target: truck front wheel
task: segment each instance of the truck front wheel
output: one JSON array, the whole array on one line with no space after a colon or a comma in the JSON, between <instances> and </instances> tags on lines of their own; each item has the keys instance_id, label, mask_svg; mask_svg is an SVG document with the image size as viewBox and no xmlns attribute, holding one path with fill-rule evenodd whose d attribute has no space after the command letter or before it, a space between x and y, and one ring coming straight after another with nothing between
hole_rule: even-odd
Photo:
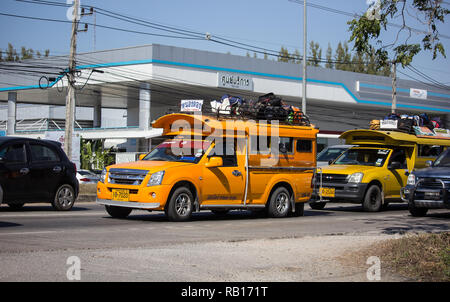
<instances>
[{"instance_id":1,"label":"truck front wheel","mask_svg":"<svg viewBox=\"0 0 450 302\"><path fill-rule=\"evenodd\" d=\"M363 203L363 207L365 211L370 212L376 212L380 211L382 204L381 192L380 188L376 185L371 185L366 192Z\"/></svg>"},{"instance_id":2,"label":"truck front wheel","mask_svg":"<svg viewBox=\"0 0 450 302\"><path fill-rule=\"evenodd\" d=\"M428 208L423 208L415 207L414 204L410 203L408 205L408 209L410 213L413 217L422 217L426 216L427 212L428 212Z\"/></svg>"},{"instance_id":3,"label":"truck front wheel","mask_svg":"<svg viewBox=\"0 0 450 302\"><path fill-rule=\"evenodd\" d=\"M107 212L111 217L116 218L126 218L132 211L132 209L130 208L115 206L104 205Z\"/></svg>"},{"instance_id":4,"label":"truck front wheel","mask_svg":"<svg viewBox=\"0 0 450 302\"><path fill-rule=\"evenodd\" d=\"M186 187L180 187L175 190L171 196L167 206L166 211L169 220L174 221L186 221L190 219L193 209L193 203L194 199L192 194L190 190Z\"/></svg>"}]
</instances>

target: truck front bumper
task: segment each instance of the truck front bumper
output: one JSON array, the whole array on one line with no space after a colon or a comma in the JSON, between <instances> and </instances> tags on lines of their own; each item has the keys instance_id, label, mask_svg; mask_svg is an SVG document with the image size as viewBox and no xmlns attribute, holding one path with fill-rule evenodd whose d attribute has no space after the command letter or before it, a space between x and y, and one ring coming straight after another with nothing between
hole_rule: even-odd
<instances>
[{"instance_id":1,"label":"truck front bumper","mask_svg":"<svg viewBox=\"0 0 450 302\"><path fill-rule=\"evenodd\" d=\"M401 196L403 201L407 202L411 205L415 207L430 208L450 208L450 193L448 188L436 189L438 188L426 188L408 185L400 190Z\"/></svg>"},{"instance_id":2,"label":"truck front bumper","mask_svg":"<svg viewBox=\"0 0 450 302\"><path fill-rule=\"evenodd\" d=\"M322 187L325 188L335 188L335 193L334 197L322 197L322 201L333 202L341 202L358 203L362 203L364 198L365 193L368 185L367 183L363 183L355 184L327 184ZM311 198L315 201L319 201L320 198L319 193L319 188L315 188Z\"/></svg>"}]
</instances>

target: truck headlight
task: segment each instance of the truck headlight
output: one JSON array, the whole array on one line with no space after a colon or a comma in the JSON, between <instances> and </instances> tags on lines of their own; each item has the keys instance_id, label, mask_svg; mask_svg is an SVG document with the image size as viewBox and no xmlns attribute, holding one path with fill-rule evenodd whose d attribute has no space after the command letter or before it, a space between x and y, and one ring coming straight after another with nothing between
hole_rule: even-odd
<instances>
[{"instance_id":1,"label":"truck headlight","mask_svg":"<svg viewBox=\"0 0 450 302\"><path fill-rule=\"evenodd\" d=\"M100 182L105 183L105 182L107 171L105 167L102 171L100 178Z\"/></svg>"},{"instance_id":2,"label":"truck headlight","mask_svg":"<svg viewBox=\"0 0 450 302\"><path fill-rule=\"evenodd\" d=\"M364 174L362 172L358 172L353 174L348 178L348 183L360 183L362 181L363 177Z\"/></svg>"},{"instance_id":3,"label":"truck headlight","mask_svg":"<svg viewBox=\"0 0 450 302\"><path fill-rule=\"evenodd\" d=\"M151 174L150 178L148 182L147 186L151 186L160 185L162 181L165 171L161 171Z\"/></svg>"},{"instance_id":4,"label":"truck headlight","mask_svg":"<svg viewBox=\"0 0 450 302\"><path fill-rule=\"evenodd\" d=\"M407 179L407 185L415 186L416 182L416 177L415 175L411 173L411 175L410 173Z\"/></svg>"}]
</instances>

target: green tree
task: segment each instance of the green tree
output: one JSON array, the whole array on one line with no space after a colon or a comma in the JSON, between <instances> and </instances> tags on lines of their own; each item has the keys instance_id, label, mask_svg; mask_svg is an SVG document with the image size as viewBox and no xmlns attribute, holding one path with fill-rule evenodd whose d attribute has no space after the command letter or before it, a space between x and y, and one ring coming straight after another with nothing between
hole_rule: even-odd
<instances>
[{"instance_id":1,"label":"green tree","mask_svg":"<svg viewBox=\"0 0 450 302\"><path fill-rule=\"evenodd\" d=\"M288 49L282 46L279 52L278 62L289 62L290 60L290 55Z\"/></svg>"},{"instance_id":2,"label":"green tree","mask_svg":"<svg viewBox=\"0 0 450 302\"><path fill-rule=\"evenodd\" d=\"M441 6L443 1L423 0L406 1L392 0L379 0L369 9L367 13L348 22L349 28L351 34L350 41L354 41L354 49L359 52L370 54L374 53L376 59L382 65L386 65L390 62L400 63L404 67L410 64L415 56L423 50L432 52L433 61L439 53L446 58L444 47L439 38L439 33L438 26L444 24L445 17L450 13L450 10ZM385 44L381 36L382 32L387 31L388 23L398 17L403 22L397 31L395 41L389 44ZM425 28L421 30L421 43L411 43L409 38L412 33L412 29L407 20L411 20L415 23L422 24ZM402 31L407 33L401 36ZM408 15L413 17L408 19Z\"/></svg>"},{"instance_id":3,"label":"green tree","mask_svg":"<svg viewBox=\"0 0 450 302\"><path fill-rule=\"evenodd\" d=\"M302 62L302 57L299 50L297 49L295 49L294 53L291 54L292 59L294 63L301 64Z\"/></svg>"},{"instance_id":4,"label":"green tree","mask_svg":"<svg viewBox=\"0 0 450 302\"><path fill-rule=\"evenodd\" d=\"M322 49L321 49L319 44L314 42L315 41L311 41L309 45L309 53L310 57L307 62L307 65L318 67L320 63L322 54Z\"/></svg>"},{"instance_id":5,"label":"green tree","mask_svg":"<svg viewBox=\"0 0 450 302\"><path fill-rule=\"evenodd\" d=\"M332 60L333 52L332 48L330 44L331 43L328 43L328 47L326 53L326 61L325 68L333 69L334 68L334 64Z\"/></svg>"}]
</instances>

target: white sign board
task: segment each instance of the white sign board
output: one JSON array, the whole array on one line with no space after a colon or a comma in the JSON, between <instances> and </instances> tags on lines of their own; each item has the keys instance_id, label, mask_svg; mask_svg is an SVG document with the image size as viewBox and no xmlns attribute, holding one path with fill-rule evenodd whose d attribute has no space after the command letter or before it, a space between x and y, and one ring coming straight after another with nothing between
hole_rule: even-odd
<instances>
[{"instance_id":1,"label":"white sign board","mask_svg":"<svg viewBox=\"0 0 450 302\"><path fill-rule=\"evenodd\" d=\"M398 125L398 120L380 120L380 129L397 129Z\"/></svg>"},{"instance_id":2,"label":"white sign board","mask_svg":"<svg viewBox=\"0 0 450 302\"><path fill-rule=\"evenodd\" d=\"M81 157L80 148L80 144L81 138L79 134L80 133L73 133L72 140L72 156L68 156L71 161L76 164L78 170L79 168L80 170L80 155ZM60 143L61 143L61 147L64 151L64 147L65 133L64 131L47 131L45 134L45 139L56 141Z\"/></svg>"},{"instance_id":3,"label":"white sign board","mask_svg":"<svg viewBox=\"0 0 450 302\"><path fill-rule=\"evenodd\" d=\"M181 111L184 112L201 112L202 110L203 100L181 100Z\"/></svg>"},{"instance_id":4,"label":"white sign board","mask_svg":"<svg viewBox=\"0 0 450 302\"><path fill-rule=\"evenodd\" d=\"M410 88L410 97L413 98L423 99L427 99L427 90L423 90L419 89Z\"/></svg>"},{"instance_id":5,"label":"white sign board","mask_svg":"<svg viewBox=\"0 0 450 302\"><path fill-rule=\"evenodd\" d=\"M253 91L253 80L251 77L243 75L238 74L226 73L218 73L218 87L230 88L237 89Z\"/></svg>"}]
</instances>

